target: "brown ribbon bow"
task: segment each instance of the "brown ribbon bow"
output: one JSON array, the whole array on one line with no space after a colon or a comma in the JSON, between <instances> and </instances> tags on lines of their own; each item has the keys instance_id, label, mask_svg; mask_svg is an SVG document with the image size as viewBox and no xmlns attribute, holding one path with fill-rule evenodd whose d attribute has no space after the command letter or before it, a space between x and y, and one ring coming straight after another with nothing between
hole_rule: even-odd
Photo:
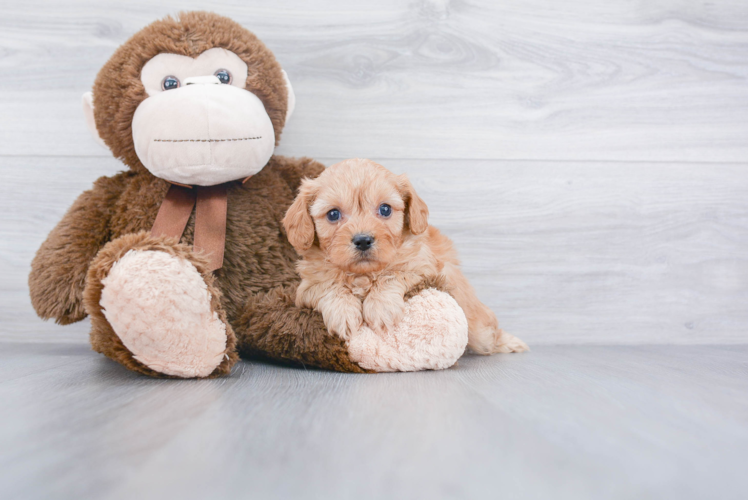
<instances>
[{"instance_id":1,"label":"brown ribbon bow","mask_svg":"<svg viewBox=\"0 0 748 500\"><path fill-rule=\"evenodd\" d=\"M169 189L160 207L151 232L152 236L162 236L175 237L181 239L193 209L195 208L194 250L205 254L209 260L209 272L222 268L225 246L227 206L228 202L228 187L234 182L229 182L213 186L188 186L172 184ZM246 182L249 177L241 181Z\"/></svg>"}]
</instances>

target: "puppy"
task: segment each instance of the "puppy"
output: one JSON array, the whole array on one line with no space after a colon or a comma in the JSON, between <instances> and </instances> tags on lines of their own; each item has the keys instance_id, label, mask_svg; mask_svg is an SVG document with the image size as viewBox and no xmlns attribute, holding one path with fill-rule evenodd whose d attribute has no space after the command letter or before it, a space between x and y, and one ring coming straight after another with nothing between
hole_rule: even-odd
<instances>
[{"instance_id":1,"label":"puppy","mask_svg":"<svg viewBox=\"0 0 748 500\"><path fill-rule=\"evenodd\" d=\"M391 329L403 316L405 293L429 278L445 280L451 294L463 310L468 321L468 346L477 353L518 352L528 350L525 343L499 329L497 319L490 309L480 302L474 290L460 270L456 252L451 241L428 223L428 209L405 175L396 176L380 165L370 160L350 159L329 167L316 179L305 179L294 202L287 212L283 222L289 241L303 258L296 267L302 279L297 292L297 306L314 308L321 312L328 330L346 340L365 323L375 330Z\"/></svg>"}]
</instances>

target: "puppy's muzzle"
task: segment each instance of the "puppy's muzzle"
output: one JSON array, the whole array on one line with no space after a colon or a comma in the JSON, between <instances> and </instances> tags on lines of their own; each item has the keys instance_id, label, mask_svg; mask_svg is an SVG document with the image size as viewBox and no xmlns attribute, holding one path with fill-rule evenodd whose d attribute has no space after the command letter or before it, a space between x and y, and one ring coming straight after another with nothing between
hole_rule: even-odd
<instances>
[{"instance_id":1,"label":"puppy's muzzle","mask_svg":"<svg viewBox=\"0 0 748 500\"><path fill-rule=\"evenodd\" d=\"M364 252L371 248L375 240L373 236L365 234L357 234L353 236L352 241L353 244L359 251Z\"/></svg>"}]
</instances>

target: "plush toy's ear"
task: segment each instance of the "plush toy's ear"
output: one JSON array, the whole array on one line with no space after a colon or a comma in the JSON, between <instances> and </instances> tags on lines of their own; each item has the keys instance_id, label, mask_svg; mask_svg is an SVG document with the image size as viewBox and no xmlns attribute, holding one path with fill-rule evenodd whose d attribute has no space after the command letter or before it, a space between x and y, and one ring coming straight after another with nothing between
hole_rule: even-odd
<instances>
[{"instance_id":1,"label":"plush toy's ear","mask_svg":"<svg viewBox=\"0 0 748 500\"><path fill-rule=\"evenodd\" d=\"M310 214L309 209L317 190L315 182L309 179L303 179L298 195L284 217L283 222L289 241L297 251L304 251L310 249L314 242L315 234L314 223Z\"/></svg>"},{"instance_id":2,"label":"plush toy's ear","mask_svg":"<svg viewBox=\"0 0 748 500\"><path fill-rule=\"evenodd\" d=\"M82 104L84 116L89 130L95 141L101 146L106 149L109 149L99 135L96 127L94 115L93 97L92 92L89 91L82 95Z\"/></svg>"},{"instance_id":3,"label":"plush toy's ear","mask_svg":"<svg viewBox=\"0 0 748 500\"><path fill-rule=\"evenodd\" d=\"M295 95L290 81L285 71L282 70L283 75L287 89L287 109L285 119L286 123L287 123L294 110L295 106Z\"/></svg>"},{"instance_id":4,"label":"plush toy's ear","mask_svg":"<svg viewBox=\"0 0 748 500\"><path fill-rule=\"evenodd\" d=\"M406 204L406 222L411 232L416 235L421 234L428 229L428 220L429 212L426 204L417 194L407 176L403 174L398 177L400 190Z\"/></svg>"}]
</instances>

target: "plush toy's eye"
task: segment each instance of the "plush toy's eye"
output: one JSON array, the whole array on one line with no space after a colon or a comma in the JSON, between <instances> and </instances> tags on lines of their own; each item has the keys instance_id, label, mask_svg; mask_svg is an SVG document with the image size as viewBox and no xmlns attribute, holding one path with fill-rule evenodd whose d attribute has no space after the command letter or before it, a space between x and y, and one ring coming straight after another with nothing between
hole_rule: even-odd
<instances>
[{"instance_id":1,"label":"plush toy's eye","mask_svg":"<svg viewBox=\"0 0 748 500\"><path fill-rule=\"evenodd\" d=\"M166 76L163 80L161 86L163 90L171 90L180 87L181 83L176 77L172 76Z\"/></svg>"},{"instance_id":2,"label":"plush toy's eye","mask_svg":"<svg viewBox=\"0 0 748 500\"><path fill-rule=\"evenodd\" d=\"M335 222L339 220L341 215L339 210L337 209L331 209L327 214L327 220L331 222Z\"/></svg>"},{"instance_id":3,"label":"plush toy's eye","mask_svg":"<svg viewBox=\"0 0 748 500\"><path fill-rule=\"evenodd\" d=\"M381 204L379 207L378 211L381 216L386 218L390 216L392 213L392 209L390 205L386 204Z\"/></svg>"},{"instance_id":4,"label":"plush toy's eye","mask_svg":"<svg viewBox=\"0 0 748 500\"><path fill-rule=\"evenodd\" d=\"M219 69L213 74L220 80L221 84L231 84L232 80L232 76L230 72L228 70L224 69Z\"/></svg>"}]
</instances>

